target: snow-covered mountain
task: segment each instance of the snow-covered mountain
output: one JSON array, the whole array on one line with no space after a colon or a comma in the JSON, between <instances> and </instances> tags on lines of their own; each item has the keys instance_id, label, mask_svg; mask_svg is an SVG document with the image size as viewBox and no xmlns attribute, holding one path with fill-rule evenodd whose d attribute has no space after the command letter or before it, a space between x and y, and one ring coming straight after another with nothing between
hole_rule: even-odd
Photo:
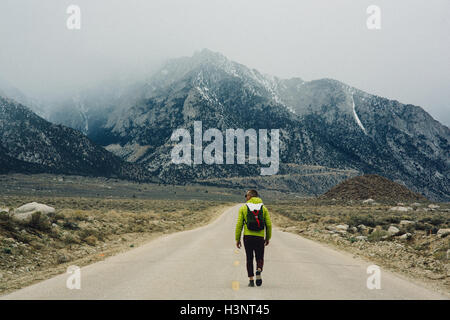
<instances>
[{"instance_id":1,"label":"snow-covered mountain","mask_svg":"<svg viewBox=\"0 0 450 320\"><path fill-rule=\"evenodd\" d=\"M112 152L129 161L143 164L163 180L191 182L195 180L221 177L254 176L259 175L257 166L197 165L193 167L170 164L170 151L173 145L169 139L174 129L185 128L192 130L194 121L200 120L205 128L217 128L223 131L228 128L281 129L280 174L289 174L289 164L321 165L326 167L357 170L362 173L376 173L386 176L434 199L450 200L449 129L435 120L421 108L369 94L333 79L324 79L306 82L299 78L282 79L264 74L228 59L222 55L205 49L189 57L170 60L144 82L136 84L113 103L110 112L99 122L100 126L89 129L88 136Z\"/></svg>"},{"instance_id":2,"label":"snow-covered mountain","mask_svg":"<svg viewBox=\"0 0 450 320\"><path fill-rule=\"evenodd\" d=\"M58 116L50 115L50 119L83 131L94 141L127 161L142 164L155 175L168 182L190 182L201 180L259 175L259 166L249 165L196 165L192 167L172 164L169 157L174 143L169 140L172 132L179 127L193 131L194 121L202 121L204 128L217 128L224 132L228 128L280 129L280 175L293 174L292 168L302 165L316 165L330 168L349 169L353 172L379 174L406 185L410 189L437 200L450 200L450 129L435 120L420 107L405 104L367 93L332 79L305 81L299 78L283 79L261 73L231 60L220 54L205 49L189 57L170 60L145 80L120 89L107 91L103 94L81 95L77 100L82 102L75 110L86 115L75 117L69 112L61 112Z\"/></svg>"},{"instance_id":3,"label":"snow-covered mountain","mask_svg":"<svg viewBox=\"0 0 450 320\"><path fill-rule=\"evenodd\" d=\"M139 165L128 163L97 145L80 132L68 127L53 124L43 119L21 104L11 99L0 97L0 173L19 172L35 173L40 172L98 176L115 177L136 180L150 180L150 175Z\"/></svg>"}]
</instances>

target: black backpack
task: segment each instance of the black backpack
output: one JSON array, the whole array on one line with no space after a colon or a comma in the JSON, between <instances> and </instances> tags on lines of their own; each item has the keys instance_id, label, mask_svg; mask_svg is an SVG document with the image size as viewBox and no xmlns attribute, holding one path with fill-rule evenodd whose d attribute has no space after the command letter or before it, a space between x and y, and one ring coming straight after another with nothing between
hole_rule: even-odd
<instances>
[{"instance_id":1,"label":"black backpack","mask_svg":"<svg viewBox=\"0 0 450 320\"><path fill-rule=\"evenodd\" d=\"M247 225L247 229L253 231L259 231L264 230L265 224L265 222L263 216L263 205L261 206L259 210L254 209L256 210L251 211L247 204L247 221L245 222Z\"/></svg>"}]
</instances>

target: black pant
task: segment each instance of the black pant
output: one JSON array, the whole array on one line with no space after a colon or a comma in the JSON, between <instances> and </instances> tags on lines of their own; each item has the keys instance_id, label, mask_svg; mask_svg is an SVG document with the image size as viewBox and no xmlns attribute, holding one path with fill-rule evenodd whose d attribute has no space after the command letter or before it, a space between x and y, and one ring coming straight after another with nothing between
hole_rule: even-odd
<instances>
[{"instance_id":1,"label":"black pant","mask_svg":"<svg viewBox=\"0 0 450 320\"><path fill-rule=\"evenodd\" d=\"M244 235L243 240L246 253L247 263L247 267L248 277L254 277L254 271L253 264L254 252L255 255L257 266L262 271L264 260L264 253L265 241L263 237L250 235Z\"/></svg>"}]
</instances>

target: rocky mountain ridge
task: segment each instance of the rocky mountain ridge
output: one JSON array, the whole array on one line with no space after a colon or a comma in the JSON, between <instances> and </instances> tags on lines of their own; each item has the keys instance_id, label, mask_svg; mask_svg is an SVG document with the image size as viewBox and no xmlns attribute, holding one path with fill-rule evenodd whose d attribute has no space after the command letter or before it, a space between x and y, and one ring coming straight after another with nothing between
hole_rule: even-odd
<instances>
[{"instance_id":1,"label":"rocky mountain ridge","mask_svg":"<svg viewBox=\"0 0 450 320\"><path fill-rule=\"evenodd\" d=\"M46 172L123 178L135 180L147 180L152 177L140 166L126 162L91 141L79 131L60 125L53 124L43 119L21 104L9 99L0 97L0 130L1 134L0 147L0 161L5 164L1 166L1 173L17 172L36 173Z\"/></svg>"},{"instance_id":2,"label":"rocky mountain ridge","mask_svg":"<svg viewBox=\"0 0 450 320\"><path fill-rule=\"evenodd\" d=\"M367 93L332 79L305 81L300 78L282 79L264 74L228 59L221 54L205 49L189 57L170 60L147 79L113 93L107 90L98 96L92 91L89 96L78 97L79 107L74 106L72 112L53 114L54 121L83 131L92 140L124 160L142 166L152 175L168 183L186 183L224 178L250 177L259 175L259 165L176 165L171 162L171 153L174 143L170 138L174 130L184 128L193 133L194 121L201 121L205 130L209 128L217 128L223 133L228 129L280 129L280 166L279 175L294 175L298 166L319 166L363 174L378 174L384 176L432 199L450 201L450 129L435 120L420 107L406 104ZM78 109L83 116L74 117ZM350 177L346 173L342 178Z\"/></svg>"}]
</instances>

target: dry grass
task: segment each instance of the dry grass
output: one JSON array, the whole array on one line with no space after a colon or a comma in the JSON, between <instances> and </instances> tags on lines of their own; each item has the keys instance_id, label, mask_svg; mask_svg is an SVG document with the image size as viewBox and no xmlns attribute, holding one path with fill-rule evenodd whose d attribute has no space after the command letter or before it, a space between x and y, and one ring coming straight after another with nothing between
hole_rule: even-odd
<instances>
[{"instance_id":1,"label":"dry grass","mask_svg":"<svg viewBox=\"0 0 450 320\"><path fill-rule=\"evenodd\" d=\"M391 270L405 275L439 289L441 292L450 293L450 270L449 266L450 236L441 237L436 234L439 229L450 227L450 204L439 204L440 208L431 210L427 207L428 203L419 205L404 204L414 209L406 212L398 212L389 210L393 205L381 204L364 204L360 201L349 202L336 204L332 201L319 201L311 199L298 201L280 201L267 205L273 216L274 224L283 230L300 234L307 238L325 243L337 248L350 252L360 257L365 258ZM391 225L398 228L401 232L394 236L388 234L387 230ZM339 232L335 227L340 224L345 224L349 227L347 232ZM406 233L411 233L410 239L399 239ZM406 225L399 224L403 220L408 220L414 222ZM368 238L361 241L362 235ZM364 224L366 228L357 227Z\"/></svg>"},{"instance_id":2,"label":"dry grass","mask_svg":"<svg viewBox=\"0 0 450 320\"><path fill-rule=\"evenodd\" d=\"M224 202L197 200L150 200L49 197L39 199L23 196L0 197L0 207L14 208L26 203L35 201L55 207L57 213L49 215L47 219L39 219L27 225L20 224L14 221L5 213L0 214L0 293L9 292L65 271L68 265L83 266L130 248L138 246L162 234L191 229L208 223L220 214L230 203Z\"/></svg>"}]
</instances>

